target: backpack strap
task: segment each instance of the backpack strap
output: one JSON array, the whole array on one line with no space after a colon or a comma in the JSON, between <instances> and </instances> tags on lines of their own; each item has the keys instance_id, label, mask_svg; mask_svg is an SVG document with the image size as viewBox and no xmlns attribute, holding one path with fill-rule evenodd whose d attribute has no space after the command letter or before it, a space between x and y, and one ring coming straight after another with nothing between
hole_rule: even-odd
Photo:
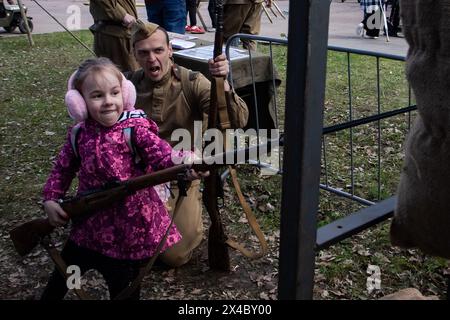
<instances>
[{"instance_id":1,"label":"backpack strap","mask_svg":"<svg viewBox=\"0 0 450 320\"><path fill-rule=\"evenodd\" d=\"M124 138L127 145L132 153L134 160L136 164L140 162L142 158L140 156L133 142L135 134L134 127L128 127L123 129ZM143 111L139 110L134 110L132 111L124 111L118 121L119 122L126 121L124 120L135 118L147 118L147 116Z\"/></svg>"},{"instance_id":2,"label":"backpack strap","mask_svg":"<svg viewBox=\"0 0 450 320\"><path fill-rule=\"evenodd\" d=\"M134 160L136 164L140 162L141 160L141 158L138 152L137 151L135 146L133 142L135 133L134 132L134 127L128 127L123 129L124 138L130 151L131 151L134 158Z\"/></svg>"},{"instance_id":3,"label":"backpack strap","mask_svg":"<svg viewBox=\"0 0 450 320\"><path fill-rule=\"evenodd\" d=\"M73 128L72 126L70 141L72 148L73 151L76 157L77 158L79 159L80 158L78 148L78 144L77 142L81 127L81 123L77 123Z\"/></svg>"},{"instance_id":4,"label":"backpack strap","mask_svg":"<svg viewBox=\"0 0 450 320\"><path fill-rule=\"evenodd\" d=\"M135 159L135 163L140 163L141 159L133 143L134 135L134 127L128 127L123 129L124 137L128 147L132 154ZM74 153L76 158L80 159L79 151L78 146L78 138L80 131L81 127L81 123L78 123L72 128L71 133L71 137L70 142ZM134 110L132 111L124 111L120 117L118 122L126 121L125 120L133 118L147 118L146 114L140 110Z\"/></svg>"}]
</instances>

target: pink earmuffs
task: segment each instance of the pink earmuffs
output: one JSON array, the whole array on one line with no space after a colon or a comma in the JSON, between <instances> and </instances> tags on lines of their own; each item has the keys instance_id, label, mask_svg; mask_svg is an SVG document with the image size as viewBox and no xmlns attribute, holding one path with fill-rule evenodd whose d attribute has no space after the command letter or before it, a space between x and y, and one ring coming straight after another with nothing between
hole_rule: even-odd
<instances>
[{"instance_id":1,"label":"pink earmuffs","mask_svg":"<svg viewBox=\"0 0 450 320\"><path fill-rule=\"evenodd\" d=\"M73 87L73 82L76 72L76 70L71 76L68 81L68 90L65 96L65 102L70 117L77 122L81 122L88 118L88 112L86 104L84 99L80 92ZM132 82L128 80L122 75L122 81L121 86L122 88L123 106L124 111L130 111L134 110L134 106L136 101L136 90Z\"/></svg>"}]
</instances>

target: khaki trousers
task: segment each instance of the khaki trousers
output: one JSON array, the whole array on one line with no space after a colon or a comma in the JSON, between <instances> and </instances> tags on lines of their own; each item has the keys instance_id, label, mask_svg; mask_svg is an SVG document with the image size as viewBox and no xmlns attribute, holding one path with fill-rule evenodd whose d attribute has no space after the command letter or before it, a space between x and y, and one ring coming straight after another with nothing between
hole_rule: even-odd
<instances>
[{"instance_id":1,"label":"khaki trousers","mask_svg":"<svg viewBox=\"0 0 450 320\"><path fill-rule=\"evenodd\" d=\"M94 32L94 51L98 57L105 57L109 58L112 62L118 66L122 72L130 71L134 71L140 68L133 54L131 46L131 42L129 38L121 37L117 37L106 34L99 32Z\"/></svg>"},{"instance_id":2,"label":"khaki trousers","mask_svg":"<svg viewBox=\"0 0 450 320\"><path fill-rule=\"evenodd\" d=\"M166 264L172 267L177 267L186 263L190 260L193 250L201 243L203 236L202 205L202 198L200 190L200 180L194 180L187 192L187 196L182 201L176 214L174 222L177 228L182 235L182 239L176 244L168 249L160 256L162 261ZM170 198L169 202L170 210L169 212L172 217L179 191L178 188L175 184L171 184L171 190L175 197L176 198Z\"/></svg>"},{"instance_id":3,"label":"khaki trousers","mask_svg":"<svg viewBox=\"0 0 450 320\"><path fill-rule=\"evenodd\" d=\"M257 35L260 33L261 23L262 3L251 3L247 4L226 4L224 7L224 35L225 41L234 34L241 33L253 35ZM242 40L244 48L249 48L254 51L256 50L256 42L251 40Z\"/></svg>"}]
</instances>

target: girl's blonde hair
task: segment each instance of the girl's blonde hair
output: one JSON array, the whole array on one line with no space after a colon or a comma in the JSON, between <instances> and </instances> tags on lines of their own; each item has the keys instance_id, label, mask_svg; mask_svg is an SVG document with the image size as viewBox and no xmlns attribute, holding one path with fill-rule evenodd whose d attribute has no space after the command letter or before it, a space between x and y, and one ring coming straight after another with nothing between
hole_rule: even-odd
<instances>
[{"instance_id":1,"label":"girl's blonde hair","mask_svg":"<svg viewBox=\"0 0 450 320\"><path fill-rule=\"evenodd\" d=\"M97 72L105 70L109 70L116 76L122 86L122 81L123 77L121 72L117 66L109 59L105 57L100 57L98 58L94 58L85 60L79 67L73 79L73 88L81 92L82 85L87 76L92 72Z\"/></svg>"}]
</instances>

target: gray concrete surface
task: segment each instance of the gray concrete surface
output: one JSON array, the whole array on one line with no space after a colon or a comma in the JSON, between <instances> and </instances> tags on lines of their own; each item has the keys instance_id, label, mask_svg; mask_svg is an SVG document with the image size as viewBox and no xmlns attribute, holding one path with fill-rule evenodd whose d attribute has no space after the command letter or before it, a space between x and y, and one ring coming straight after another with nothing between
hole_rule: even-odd
<instances>
[{"instance_id":1,"label":"gray concrete surface","mask_svg":"<svg viewBox=\"0 0 450 320\"><path fill-rule=\"evenodd\" d=\"M360 22L362 14L356 0L348 0L343 3L339 0L334 0L331 4L330 12L329 45L353 48L399 55L406 55L407 45L403 38L390 38L390 42L386 42L386 38L383 36L377 39L366 39L358 37L355 32L356 26ZM87 6L83 4L87 1L85 0L38 0L38 2L50 12L62 23L67 26L67 23L74 22L72 18L74 10L79 10L80 14L80 29L87 29L93 22ZM34 27L34 34L64 31L64 29L60 26L50 17L32 0L21 0L28 8L28 15L33 17ZM263 13L261 35L278 38L288 34L288 20L284 20L279 16L275 18L272 14L273 24ZM278 5L288 18L289 16L289 0L277 0ZM207 2L201 4L200 11L207 25L211 25L207 9ZM146 20L146 12L143 4L143 0L138 0L137 3L143 5L138 7L138 14L141 19ZM208 32L204 34L197 35L199 38L212 41L214 38L214 33ZM0 33L0 37L12 36L3 30ZM200 21L198 18L198 23L200 26Z\"/></svg>"}]
</instances>

